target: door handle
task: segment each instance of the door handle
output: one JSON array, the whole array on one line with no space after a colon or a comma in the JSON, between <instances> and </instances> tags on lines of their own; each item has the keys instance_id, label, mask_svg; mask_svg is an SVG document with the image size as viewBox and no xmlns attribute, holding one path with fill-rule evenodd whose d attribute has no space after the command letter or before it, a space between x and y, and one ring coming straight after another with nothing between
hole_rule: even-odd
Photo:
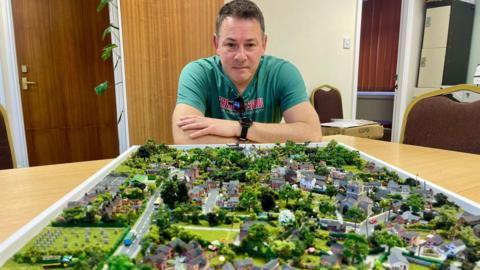
<instances>
[{"instance_id":1,"label":"door handle","mask_svg":"<svg viewBox=\"0 0 480 270\"><path fill-rule=\"evenodd\" d=\"M36 84L36 82L30 81L28 81L27 77L22 77L21 79L22 89L24 90L28 90L28 86L32 84Z\"/></svg>"}]
</instances>

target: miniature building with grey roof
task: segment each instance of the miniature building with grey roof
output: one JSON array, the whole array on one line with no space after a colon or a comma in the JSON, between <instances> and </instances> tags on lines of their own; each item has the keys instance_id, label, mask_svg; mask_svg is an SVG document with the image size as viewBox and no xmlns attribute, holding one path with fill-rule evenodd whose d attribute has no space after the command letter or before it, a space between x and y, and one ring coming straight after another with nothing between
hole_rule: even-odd
<instances>
[{"instance_id":1,"label":"miniature building with grey roof","mask_svg":"<svg viewBox=\"0 0 480 270\"><path fill-rule=\"evenodd\" d=\"M322 255L320 259L321 261L321 265L324 266L328 267L332 267L336 266L339 262L339 257L335 254L331 254L333 255Z\"/></svg>"},{"instance_id":2,"label":"miniature building with grey roof","mask_svg":"<svg viewBox=\"0 0 480 270\"><path fill-rule=\"evenodd\" d=\"M273 259L266 263L264 266L260 267L260 270L276 270L280 269L280 263L278 258L274 259Z\"/></svg>"},{"instance_id":3,"label":"miniature building with grey roof","mask_svg":"<svg viewBox=\"0 0 480 270\"><path fill-rule=\"evenodd\" d=\"M234 261L234 265L237 270L253 270L253 263L252 259L247 258L245 259L238 259Z\"/></svg>"},{"instance_id":4,"label":"miniature building with grey roof","mask_svg":"<svg viewBox=\"0 0 480 270\"><path fill-rule=\"evenodd\" d=\"M408 270L409 268L409 263L405 256L402 255L402 250L398 248L394 247L390 250L390 255L388 256L387 263L387 267L393 270Z\"/></svg>"}]
</instances>

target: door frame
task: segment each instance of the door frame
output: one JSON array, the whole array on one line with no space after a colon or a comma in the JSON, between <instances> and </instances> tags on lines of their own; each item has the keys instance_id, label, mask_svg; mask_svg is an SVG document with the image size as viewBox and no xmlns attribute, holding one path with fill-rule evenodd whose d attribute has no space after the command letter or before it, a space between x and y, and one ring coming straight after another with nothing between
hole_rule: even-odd
<instances>
[{"instance_id":1,"label":"door frame","mask_svg":"<svg viewBox=\"0 0 480 270\"><path fill-rule=\"evenodd\" d=\"M392 120L392 135L391 142L400 142L401 130L404 115L408 101L408 91L412 81L415 80L415 72L410 72L417 67L410 66L412 62L413 38L413 25L415 12L414 11L414 0L402 0L401 3L400 30L398 55L397 60L397 73L398 75L397 80L398 88L395 93L394 100L394 104Z\"/></svg>"},{"instance_id":2,"label":"door frame","mask_svg":"<svg viewBox=\"0 0 480 270\"><path fill-rule=\"evenodd\" d=\"M401 0L401 7L398 51L397 60L397 72L398 76L397 80L398 88L395 92L392 119L392 133L391 142L399 142L400 138L403 116L407 106L408 93L408 89L411 81L414 80L412 71L415 67L410 66L412 59L412 36L414 32L413 28L414 14L414 2L419 0ZM356 119L357 90L358 86L358 78L360 42L361 30L362 8L363 0L359 0L357 4L356 31L355 45L353 82L352 97L352 119Z\"/></svg>"},{"instance_id":3,"label":"door frame","mask_svg":"<svg viewBox=\"0 0 480 270\"><path fill-rule=\"evenodd\" d=\"M357 0L356 3L355 33L354 52L353 75L352 85L351 102L351 114L350 119L356 119L357 97L358 80L359 68L360 49L361 31L361 26L363 10L363 0Z\"/></svg>"},{"instance_id":4,"label":"door frame","mask_svg":"<svg viewBox=\"0 0 480 270\"><path fill-rule=\"evenodd\" d=\"M0 71L4 80L3 85L6 89L0 89L0 102L4 103L9 119L17 167L29 167L28 155L26 139L19 79L14 30L12 7L11 0L6 1L0 1L0 37L7 42L0 44L0 61L1 66ZM121 16L119 1L115 0L114 1L119 10L115 10L110 4L109 10L111 23L118 25L120 29L118 39L112 35L112 42L119 44L119 53L121 58L117 67L114 71L115 89L119 151L120 154L127 150L129 146L128 123L126 95L126 85L124 69L124 61L122 45ZM113 66L115 61L111 61Z\"/></svg>"}]
</instances>

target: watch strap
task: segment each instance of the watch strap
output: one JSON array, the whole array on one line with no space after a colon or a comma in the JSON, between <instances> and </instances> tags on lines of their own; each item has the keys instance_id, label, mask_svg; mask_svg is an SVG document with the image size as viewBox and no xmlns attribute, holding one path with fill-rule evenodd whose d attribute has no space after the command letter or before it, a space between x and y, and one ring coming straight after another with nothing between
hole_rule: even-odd
<instances>
[{"instance_id":1,"label":"watch strap","mask_svg":"<svg viewBox=\"0 0 480 270\"><path fill-rule=\"evenodd\" d=\"M239 139L242 141L246 141L248 140L247 137L248 130L251 126L253 122L249 118L243 117L241 118L240 119L241 131Z\"/></svg>"},{"instance_id":2,"label":"watch strap","mask_svg":"<svg viewBox=\"0 0 480 270\"><path fill-rule=\"evenodd\" d=\"M245 125L241 125L242 127L240 137L239 139L242 141L247 141L247 135L249 127L250 126Z\"/></svg>"}]
</instances>

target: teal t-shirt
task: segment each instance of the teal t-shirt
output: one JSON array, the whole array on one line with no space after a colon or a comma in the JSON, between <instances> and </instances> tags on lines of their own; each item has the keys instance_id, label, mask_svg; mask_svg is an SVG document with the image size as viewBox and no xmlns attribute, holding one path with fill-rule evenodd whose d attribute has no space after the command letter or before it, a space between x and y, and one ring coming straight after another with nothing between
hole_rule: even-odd
<instances>
[{"instance_id":1,"label":"teal t-shirt","mask_svg":"<svg viewBox=\"0 0 480 270\"><path fill-rule=\"evenodd\" d=\"M308 100L305 84L297 68L289 62L272 56L264 55L261 60L257 71L249 85L242 94L245 104L245 116L256 122L271 123L277 123L281 121L283 112L300 103ZM218 55L194 61L185 66L180 75L177 99L177 104L185 104L195 107L207 117L236 120L240 117L232 108L232 101L239 96L235 86L224 72Z\"/></svg>"}]
</instances>

